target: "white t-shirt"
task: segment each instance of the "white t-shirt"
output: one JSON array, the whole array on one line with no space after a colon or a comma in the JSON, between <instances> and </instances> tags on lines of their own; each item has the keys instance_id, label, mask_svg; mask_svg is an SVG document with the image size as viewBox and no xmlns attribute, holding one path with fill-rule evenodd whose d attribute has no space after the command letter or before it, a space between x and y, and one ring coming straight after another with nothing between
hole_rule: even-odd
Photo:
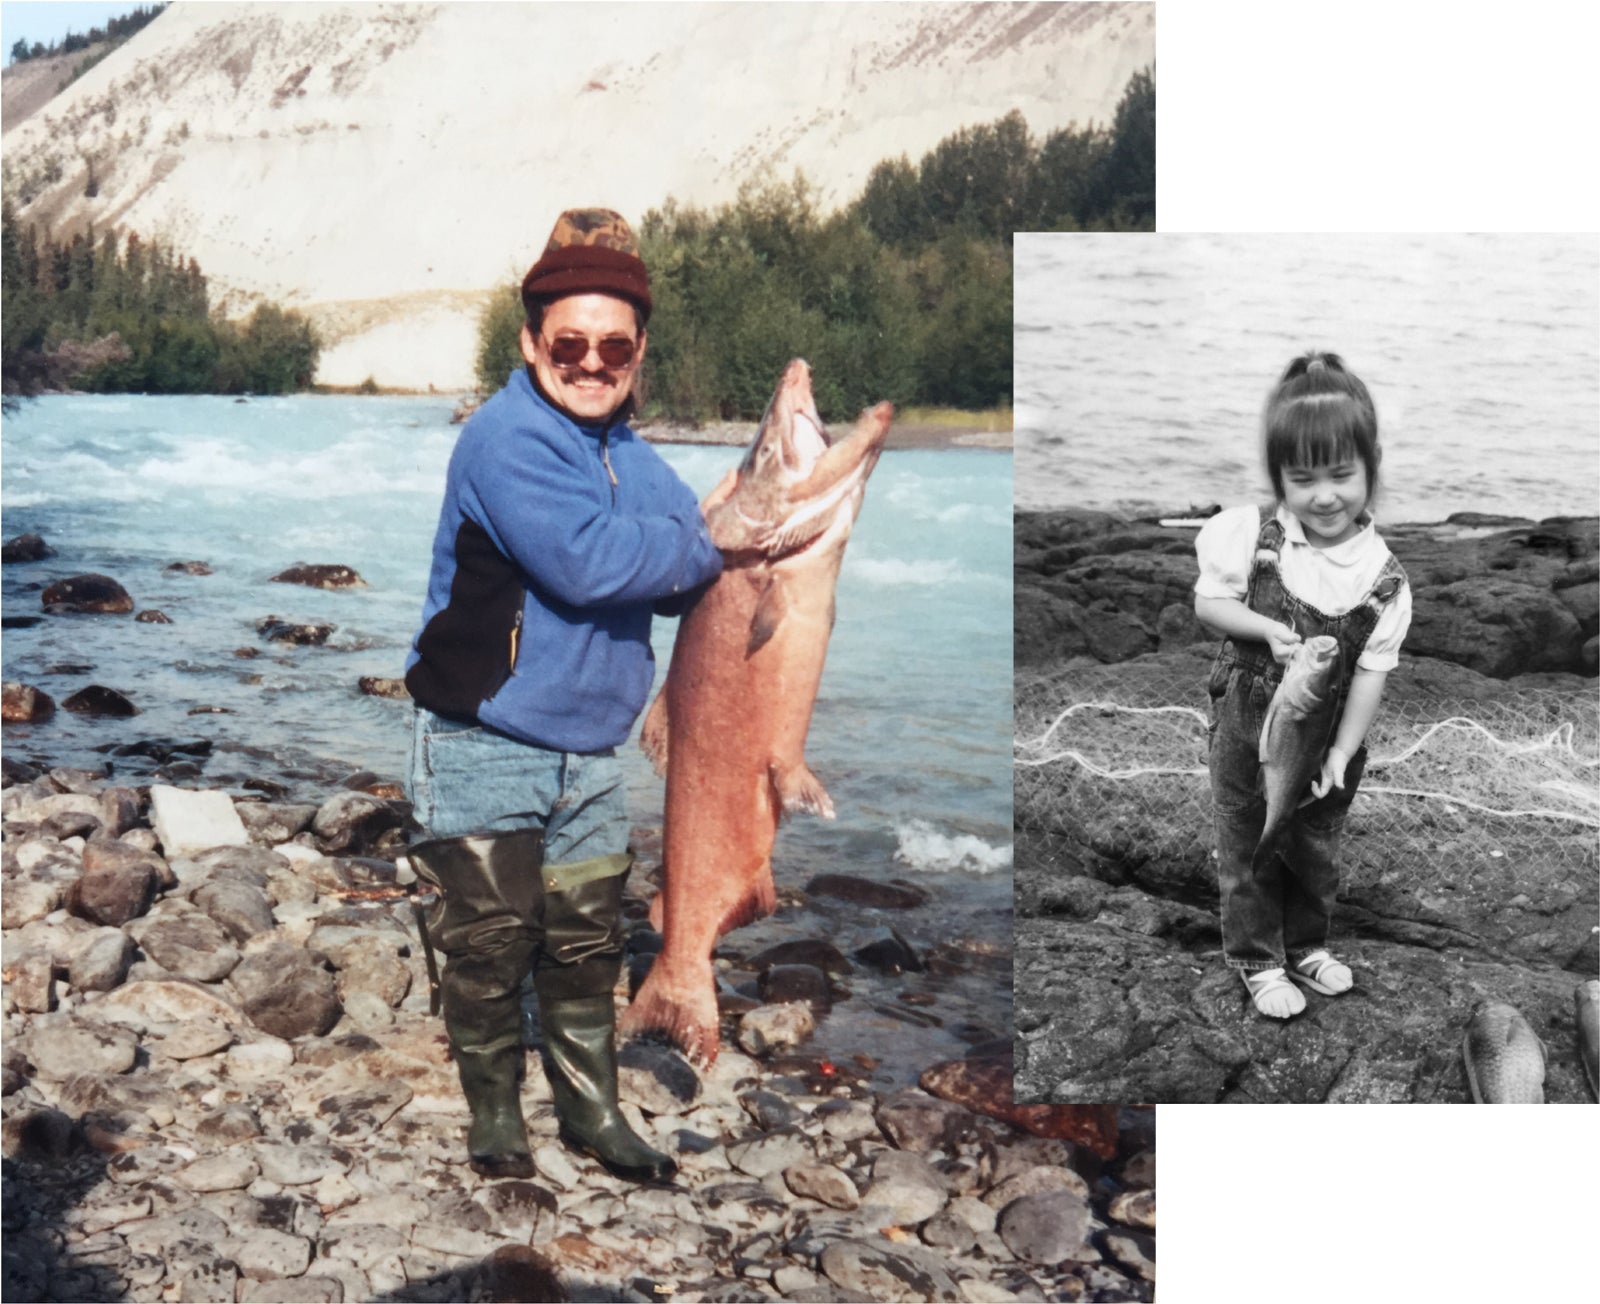
<instances>
[{"instance_id":1,"label":"white t-shirt","mask_svg":"<svg viewBox=\"0 0 1600 1304\"><path fill-rule=\"evenodd\" d=\"M1308 543L1299 520L1280 503L1275 516L1286 534L1279 561L1281 581L1290 593L1330 617L1345 614L1366 598L1391 554L1370 520L1351 538L1330 548L1317 548ZM1259 508L1250 505L1223 510L1206 522L1195 539L1200 571L1194 590L1200 597L1245 599L1261 523ZM1387 672L1398 664L1398 652L1412 619L1410 584L1403 584L1394 598L1382 608L1374 630L1357 661L1358 669Z\"/></svg>"}]
</instances>

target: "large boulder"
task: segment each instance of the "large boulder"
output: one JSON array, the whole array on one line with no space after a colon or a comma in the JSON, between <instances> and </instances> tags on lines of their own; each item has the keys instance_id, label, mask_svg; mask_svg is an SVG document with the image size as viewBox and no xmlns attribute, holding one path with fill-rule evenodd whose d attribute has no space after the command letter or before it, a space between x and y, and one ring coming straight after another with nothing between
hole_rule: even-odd
<instances>
[{"instance_id":1,"label":"large boulder","mask_svg":"<svg viewBox=\"0 0 1600 1304\"><path fill-rule=\"evenodd\" d=\"M302 948L279 943L246 957L230 975L230 982L240 998L246 1015L261 1030L287 1041L305 1035L322 1036L332 1029L343 1013L333 974L316 958Z\"/></svg>"},{"instance_id":2,"label":"large boulder","mask_svg":"<svg viewBox=\"0 0 1600 1304\"><path fill-rule=\"evenodd\" d=\"M150 788L151 823L169 860L186 854L219 846L247 846L249 837L228 795L217 791L198 791L157 784Z\"/></svg>"},{"instance_id":3,"label":"large boulder","mask_svg":"<svg viewBox=\"0 0 1600 1304\"><path fill-rule=\"evenodd\" d=\"M67 908L76 916L104 926L119 927L144 914L149 908L158 884L158 872L152 856L139 856L136 848L128 848L134 855L84 875L69 886L66 896Z\"/></svg>"},{"instance_id":4,"label":"large boulder","mask_svg":"<svg viewBox=\"0 0 1600 1304\"><path fill-rule=\"evenodd\" d=\"M335 794L320 806L311 824L312 831L329 853L344 852L359 853L375 844L386 831L398 828L404 823L404 816L389 802L362 792L346 791Z\"/></svg>"},{"instance_id":5,"label":"large boulder","mask_svg":"<svg viewBox=\"0 0 1600 1304\"><path fill-rule=\"evenodd\" d=\"M321 589L339 589L359 587L367 587L366 581L351 567L340 564L301 564L289 568L271 577L271 582L291 583Z\"/></svg>"},{"instance_id":6,"label":"large boulder","mask_svg":"<svg viewBox=\"0 0 1600 1304\"><path fill-rule=\"evenodd\" d=\"M51 584L42 592L41 603L44 608L55 613L127 614L133 610L134 604L130 595L115 579L101 574L89 573L68 578Z\"/></svg>"},{"instance_id":7,"label":"large boulder","mask_svg":"<svg viewBox=\"0 0 1600 1304\"><path fill-rule=\"evenodd\" d=\"M32 686L15 681L6 681L0 691L0 718L6 723L39 723L52 718L56 709L56 703L48 694Z\"/></svg>"},{"instance_id":8,"label":"large boulder","mask_svg":"<svg viewBox=\"0 0 1600 1304\"><path fill-rule=\"evenodd\" d=\"M1476 577L1424 590L1414 596L1413 620L1405 645L1410 653L1451 661L1497 678L1536 671L1581 670L1584 638L1581 622L1554 591L1497 575Z\"/></svg>"},{"instance_id":9,"label":"large boulder","mask_svg":"<svg viewBox=\"0 0 1600 1304\"><path fill-rule=\"evenodd\" d=\"M0 548L0 563L12 563L37 561L55 555L54 551L40 535L29 533L24 533L6 541Z\"/></svg>"},{"instance_id":10,"label":"large boulder","mask_svg":"<svg viewBox=\"0 0 1600 1304\"><path fill-rule=\"evenodd\" d=\"M126 695L117 690L101 685L91 684L64 699L62 705L65 710L78 714L124 718L139 715L139 710Z\"/></svg>"}]
</instances>

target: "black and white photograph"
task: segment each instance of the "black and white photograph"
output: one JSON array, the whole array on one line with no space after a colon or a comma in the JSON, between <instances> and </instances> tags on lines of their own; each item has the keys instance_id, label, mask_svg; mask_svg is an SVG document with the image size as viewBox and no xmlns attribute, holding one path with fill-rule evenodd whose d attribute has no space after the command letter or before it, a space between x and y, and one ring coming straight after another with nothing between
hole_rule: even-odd
<instances>
[{"instance_id":1,"label":"black and white photograph","mask_svg":"<svg viewBox=\"0 0 1600 1304\"><path fill-rule=\"evenodd\" d=\"M1017 1098L1030 1102L1591 1102L1595 1098L1597 959L1596 468L1600 461L1600 239L1558 235L1162 235L1145 240L1113 235L1021 235L1016 239L1015 966Z\"/></svg>"}]
</instances>

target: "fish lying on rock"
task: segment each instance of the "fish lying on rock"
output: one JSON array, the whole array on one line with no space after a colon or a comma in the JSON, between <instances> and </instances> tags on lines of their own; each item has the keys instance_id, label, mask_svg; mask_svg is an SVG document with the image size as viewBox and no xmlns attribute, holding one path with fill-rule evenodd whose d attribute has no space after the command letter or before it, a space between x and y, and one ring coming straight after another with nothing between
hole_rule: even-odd
<instances>
[{"instance_id":1,"label":"fish lying on rock","mask_svg":"<svg viewBox=\"0 0 1600 1304\"><path fill-rule=\"evenodd\" d=\"M1258 746L1266 813L1254 860L1259 868L1278 850L1293 815L1319 771L1331 737L1339 703L1340 655L1337 638L1320 634L1297 645L1265 713Z\"/></svg>"},{"instance_id":2,"label":"fish lying on rock","mask_svg":"<svg viewBox=\"0 0 1600 1304\"><path fill-rule=\"evenodd\" d=\"M1516 1008L1503 1002L1484 1002L1475 1007L1463 1037L1462 1054L1472 1098L1478 1103L1544 1103L1545 1049L1543 1043Z\"/></svg>"},{"instance_id":3,"label":"fish lying on rock","mask_svg":"<svg viewBox=\"0 0 1600 1304\"><path fill-rule=\"evenodd\" d=\"M1600 1100L1600 1072L1597 1068L1597 1059L1600 1055L1600 980L1592 979L1578 985L1573 991L1580 1059L1591 1094Z\"/></svg>"},{"instance_id":4,"label":"fish lying on rock","mask_svg":"<svg viewBox=\"0 0 1600 1304\"><path fill-rule=\"evenodd\" d=\"M663 889L651 906L651 922L664 931L664 946L618 1028L625 1034L661 1030L693 1057L711 1062L719 1050L718 1009L709 954L718 935L773 910L775 895L770 859L779 818L802 809L832 819L833 801L805 762L803 749L833 622L835 585L842 556L892 419L893 406L883 402L863 413L848 437L830 442L816 409L807 363L790 361L738 473L735 485L706 515L710 535L724 555L724 571L682 618L665 684L645 719L640 744L666 778Z\"/></svg>"}]
</instances>

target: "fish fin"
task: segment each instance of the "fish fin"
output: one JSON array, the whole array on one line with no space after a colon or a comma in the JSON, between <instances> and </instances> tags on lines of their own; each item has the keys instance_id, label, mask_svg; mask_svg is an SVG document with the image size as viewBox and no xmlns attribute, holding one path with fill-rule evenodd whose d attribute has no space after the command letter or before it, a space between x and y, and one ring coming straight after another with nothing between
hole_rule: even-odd
<instances>
[{"instance_id":1,"label":"fish fin","mask_svg":"<svg viewBox=\"0 0 1600 1304\"><path fill-rule=\"evenodd\" d=\"M776 907L775 886L769 860L756 876L747 892L731 906L718 926L719 936L773 913Z\"/></svg>"},{"instance_id":2,"label":"fish fin","mask_svg":"<svg viewBox=\"0 0 1600 1304\"><path fill-rule=\"evenodd\" d=\"M787 596L782 584L773 576L764 587L753 615L745 653L747 658L753 655L772 638L787 609Z\"/></svg>"},{"instance_id":3,"label":"fish fin","mask_svg":"<svg viewBox=\"0 0 1600 1304\"><path fill-rule=\"evenodd\" d=\"M1279 707L1278 695L1274 693L1264 713L1258 744L1258 760L1263 766L1269 761L1271 732Z\"/></svg>"},{"instance_id":4,"label":"fish fin","mask_svg":"<svg viewBox=\"0 0 1600 1304\"><path fill-rule=\"evenodd\" d=\"M804 811L815 814L825 819L835 819L835 810L832 800L821 782L803 760L793 766L783 767L775 762L768 767L778 800L782 817Z\"/></svg>"},{"instance_id":5,"label":"fish fin","mask_svg":"<svg viewBox=\"0 0 1600 1304\"><path fill-rule=\"evenodd\" d=\"M665 776L667 770L669 737L669 721L665 687L656 696L645 718L640 735L640 748L651 762L657 776Z\"/></svg>"},{"instance_id":6,"label":"fish fin","mask_svg":"<svg viewBox=\"0 0 1600 1304\"><path fill-rule=\"evenodd\" d=\"M820 518L811 518L792 523L772 536L766 543L765 551L768 557L779 558L800 550L812 542L823 533L829 518L825 515Z\"/></svg>"}]
</instances>

